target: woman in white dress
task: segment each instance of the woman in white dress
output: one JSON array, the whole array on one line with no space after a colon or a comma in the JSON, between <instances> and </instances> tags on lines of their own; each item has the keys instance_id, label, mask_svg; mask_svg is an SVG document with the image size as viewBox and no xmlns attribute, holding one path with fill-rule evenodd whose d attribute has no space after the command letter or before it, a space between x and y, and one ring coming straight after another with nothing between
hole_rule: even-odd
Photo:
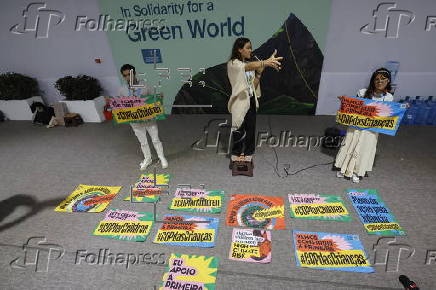
<instances>
[{"instance_id":1,"label":"woman in white dress","mask_svg":"<svg viewBox=\"0 0 436 290\"><path fill-rule=\"evenodd\" d=\"M376 150L378 138L378 133L366 130L361 130L349 127L348 127L345 139L336 157L336 160L334 166L337 171L337 177L339 178L346 177L351 178L353 182L357 183L364 177L367 172L372 171ZM359 90L357 94L358 97L381 101L393 101L393 97L391 93L391 76L389 71L383 67L375 71L372 75L368 88Z\"/></svg>"}]
</instances>

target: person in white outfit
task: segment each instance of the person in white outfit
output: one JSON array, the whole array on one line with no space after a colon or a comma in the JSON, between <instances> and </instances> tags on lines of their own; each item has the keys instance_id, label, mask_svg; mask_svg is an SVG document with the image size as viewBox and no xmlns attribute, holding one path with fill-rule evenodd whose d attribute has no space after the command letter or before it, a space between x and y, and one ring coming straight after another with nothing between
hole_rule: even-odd
<instances>
[{"instance_id":1,"label":"person in white outfit","mask_svg":"<svg viewBox=\"0 0 436 290\"><path fill-rule=\"evenodd\" d=\"M346 177L351 178L354 183L358 183L360 180L367 172L372 171L375 157L378 138L378 133L366 130L362 130L348 127L344 143L337 154L334 166L337 171L337 177L339 178ZM390 93L391 89L391 76L389 71L383 67L375 71L372 76L368 88L359 90L357 94L357 97L365 98L380 101L393 101L393 95Z\"/></svg>"},{"instance_id":2,"label":"person in white outfit","mask_svg":"<svg viewBox=\"0 0 436 290\"><path fill-rule=\"evenodd\" d=\"M153 120L138 123L130 123L131 126L140 143L142 152L144 156L144 160L140 164L140 170L145 170L152 162L152 157L147 138L147 131L150 136L155 149L163 169L168 167L168 163L164 155L163 146L159 138L157 122ZM125 81L119 92L119 96L134 96L149 95L153 94L153 90L145 85L143 81L137 81L135 67L129 64L125 64L121 67L120 71ZM141 88L132 88L130 85L130 71L133 71L133 85L139 85L144 86Z\"/></svg>"}]
</instances>

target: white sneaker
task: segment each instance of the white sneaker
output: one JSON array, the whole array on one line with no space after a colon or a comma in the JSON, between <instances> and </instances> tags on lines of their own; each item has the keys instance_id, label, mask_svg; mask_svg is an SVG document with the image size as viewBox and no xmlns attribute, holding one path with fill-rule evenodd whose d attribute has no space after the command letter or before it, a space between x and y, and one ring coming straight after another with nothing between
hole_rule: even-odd
<instances>
[{"instance_id":1,"label":"white sneaker","mask_svg":"<svg viewBox=\"0 0 436 290\"><path fill-rule=\"evenodd\" d=\"M166 169L168 167L168 163L165 157L161 157L163 158L160 158L161 164L163 169Z\"/></svg>"},{"instance_id":2,"label":"white sneaker","mask_svg":"<svg viewBox=\"0 0 436 290\"><path fill-rule=\"evenodd\" d=\"M342 171L338 171L337 170L336 175L338 178L343 178L344 176L345 175L340 172Z\"/></svg>"},{"instance_id":3,"label":"white sneaker","mask_svg":"<svg viewBox=\"0 0 436 290\"><path fill-rule=\"evenodd\" d=\"M143 171L152 163L152 159L144 159L140 164L140 170Z\"/></svg>"},{"instance_id":4,"label":"white sneaker","mask_svg":"<svg viewBox=\"0 0 436 290\"><path fill-rule=\"evenodd\" d=\"M353 174L352 178L352 182L355 183L359 183L360 182L360 178L355 174Z\"/></svg>"}]
</instances>

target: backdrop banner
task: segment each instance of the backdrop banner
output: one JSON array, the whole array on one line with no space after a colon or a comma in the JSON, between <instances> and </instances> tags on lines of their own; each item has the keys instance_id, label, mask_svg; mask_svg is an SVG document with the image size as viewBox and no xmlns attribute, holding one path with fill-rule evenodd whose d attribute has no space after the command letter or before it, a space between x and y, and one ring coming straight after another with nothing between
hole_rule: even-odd
<instances>
[{"instance_id":1,"label":"backdrop banner","mask_svg":"<svg viewBox=\"0 0 436 290\"><path fill-rule=\"evenodd\" d=\"M317 97L324 57L323 53L329 23L331 0L314 0L307 3L296 0L276 0L272 6L269 2L258 0L243 0L235 2L228 0L175 0L148 1L128 0L120 2L105 0L99 0L102 17L96 25L98 30L106 31L116 67L120 68L123 64L135 65L137 77L156 93L163 93L166 97L163 104L167 112L176 113L228 113L227 104L231 89L227 74L226 63L229 59L234 41L239 37L247 37L252 41L253 54L260 59L267 59L277 48L277 55L284 57L281 71L268 68L264 71L261 82L262 93L259 110L259 114L313 114L317 103ZM83 20L77 25L88 26L87 22Z\"/></svg>"}]
</instances>

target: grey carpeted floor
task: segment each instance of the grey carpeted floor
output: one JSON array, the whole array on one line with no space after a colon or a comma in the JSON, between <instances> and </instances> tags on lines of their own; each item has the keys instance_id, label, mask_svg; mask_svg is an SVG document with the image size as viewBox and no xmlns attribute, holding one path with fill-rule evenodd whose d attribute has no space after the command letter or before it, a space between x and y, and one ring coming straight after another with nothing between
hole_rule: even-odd
<instances>
[{"instance_id":1,"label":"grey carpeted floor","mask_svg":"<svg viewBox=\"0 0 436 290\"><path fill-rule=\"evenodd\" d=\"M150 243L157 230L156 225L145 243L126 242L90 236L92 231L105 213L61 213L52 211L79 184L124 186L122 190L109 207L142 211L152 211L152 204L133 204L121 200L127 193L127 188L139 175L140 147L129 125L89 124L74 128L57 127L50 129L34 126L29 122L9 121L0 124L0 289L82 289L86 288L135 289L151 289L159 284L165 269L164 265L93 265L76 262L76 254L80 249L95 254L101 249L107 249L112 253L163 253L167 259L172 252L216 256L220 258L217 285L217 289L401 289L398 279L399 274L406 274L423 289L435 289L436 261L426 265L428 250L436 257L436 193L435 187L436 165L436 127L403 126L395 137L380 136L375 170L357 186L350 181L336 178L329 165L317 166L285 178L280 178L274 170L276 162L274 150L267 146L258 147L255 162L254 177L232 177L226 157L215 152L217 148L207 147L203 150L193 150L190 145L202 136L204 127L210 119L229 116L182 115L172 117L159 123L160 134L170 166L163 172L158 165L158 172L171 173L171 190L178 184L205 184L208 189L225 189L226 197L223 213L219 214L220 224L216 246L208 249L164 246ZM408 236L379 240L376 273L369 274L303 269L296 266L290 230L314 231L358 234L372 262L375 255L373 248L379 237L367 235L349 200L344 199L353 219L350 223L292 220L286 210L286 230L275 230L272 234L272 263L264 265L231 261L228 257L232 228L225 225L224 218L229 195L233 193L266 195L286 197L290 193L320 193L344 195L346 188L375 188L406 231ZM310 116L270 116L270 123L273 133L277 135L284 130L292 130L293 135L322 136L325 128L334 125L334 117ZM318 148L311 150L289 147L276 149L278 159L278 174L284 175L283 164L290 164L289 173L312 165L331 162L333 158ZM30 237L45 237L47 243L59 245L65 249L64 257L56 260L41 246L39 256L50 255L53 260L49 263L47 272L35 270L35 265L31 265L31 252L27 253L27 265L21 269L12 261L25 255L23 246ZM258 116L257 130L268 131L268 116ZM170 197L165 195L158 207L159 214L165 213ZM388 266L382 263L389 248ZM209 134L213 139L216 132L212 125ZM400 268L396 271L398 256Z\"/></svg>"}]
</instances>

